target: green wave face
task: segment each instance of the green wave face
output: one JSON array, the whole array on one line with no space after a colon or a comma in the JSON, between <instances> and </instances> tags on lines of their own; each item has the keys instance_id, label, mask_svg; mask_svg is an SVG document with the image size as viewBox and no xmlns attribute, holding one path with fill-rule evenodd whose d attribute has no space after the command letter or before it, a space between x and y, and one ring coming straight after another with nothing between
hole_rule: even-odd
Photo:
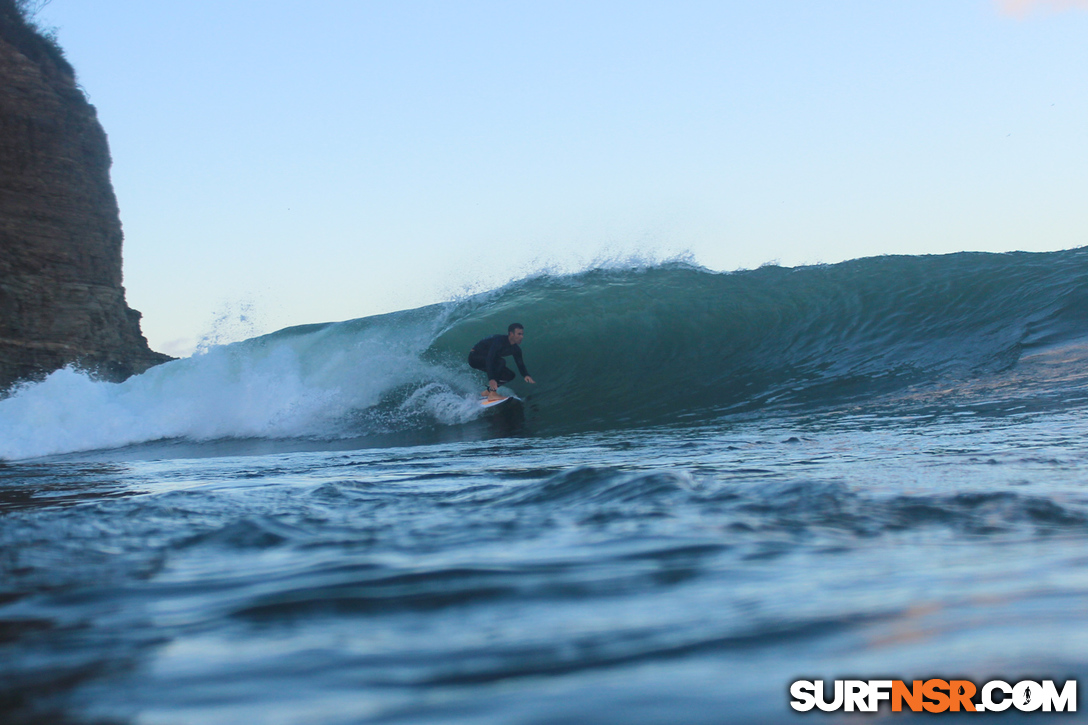
<instances>
[{"instance_id":1,"label":"green wave face","mask_svg":"<svg viewBox=\"0 0 1088 725\"><path fill-rule=\"evenodd\" d=\"M428 350L427 358L462 366L465 352L482 336L503 331L511 320L526 325L525 360L538 385L533 387L516 380L511 386L529 399L533 421L544 432L709 419L726 413L834 404L876 396L929 382L954 383L1009 370L1026 351L1088 334L1088 254L1084 249L1046 254L961 254L941 256L872 258L831 265L791 269L772 267L733 273L716 273L684 264L637 269L599 269L568 276L531 278L495 293L460 304Z\"/></svg>"}]
</instances>

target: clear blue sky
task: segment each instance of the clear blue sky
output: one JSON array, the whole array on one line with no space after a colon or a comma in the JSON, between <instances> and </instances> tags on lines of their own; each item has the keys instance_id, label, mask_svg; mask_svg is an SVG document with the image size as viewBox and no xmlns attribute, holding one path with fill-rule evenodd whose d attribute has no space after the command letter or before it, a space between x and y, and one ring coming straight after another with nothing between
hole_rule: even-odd
<instances>
[{"instance_id":1,"label":"clear blue sky","mask_svg":"<svg viewBox=\"0 0 1088 725\"><path fill-rule=\"evenodd\" d=\"M667 257L685 252L712 269L751 268L774 259L790 266L880 254L1060 249L1088 244L1088 2L1075 0L864 0L833 2L409 2L241 0L53 0L38 17L56 32L111 140L114 181L125 231L125 285L153 348L187 355L217 319L249 311L251 323L219 326L227 338L295 324L353 318L426 304L497 284L543 267L574 270L603 257Z\"/></svg>"}]
</instances>

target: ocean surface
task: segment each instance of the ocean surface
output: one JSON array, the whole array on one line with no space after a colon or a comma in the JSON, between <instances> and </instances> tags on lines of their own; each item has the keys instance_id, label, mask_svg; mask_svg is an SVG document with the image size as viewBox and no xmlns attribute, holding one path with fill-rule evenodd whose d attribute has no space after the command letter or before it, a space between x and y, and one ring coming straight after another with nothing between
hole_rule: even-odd
<instances>
[{"instance_id":1,"label":"ocean surface","mask_svg":"<svg viewBox=\"0 0 1088 725\"><path fill-rule=\"evenodd\" d=\"M471 298L376 317L291 328L165 364L117 385L65 369L0 401L0 723L193 724L486 723L746 723L871 721L873 716L792 712L788 687L795 679L1080 679L1088 666L1088 248L1061 252L880 257L832 265L717 273L683 263L599 268L569 275L536 275ZM464 364L469 346L516 320L526 326L525 360L538 385L510 384L524 400L483 414L476 402L483 378ZM1081 713L1030 716L1013 712L943 717L947 720L1075 720Z\"/></svg>"}]
</instances>

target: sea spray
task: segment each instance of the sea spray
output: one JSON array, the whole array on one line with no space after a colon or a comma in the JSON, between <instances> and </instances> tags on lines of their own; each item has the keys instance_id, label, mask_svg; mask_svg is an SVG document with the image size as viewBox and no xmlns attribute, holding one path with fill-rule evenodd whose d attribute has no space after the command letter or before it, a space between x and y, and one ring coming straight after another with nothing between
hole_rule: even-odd
<instances>
[{"instance_id":1,"label":"sea spray","mask_svg":"<svg viewBox=\"0 0 1088 725\"><path fill-rule=\"evenodd\" d=\"M348 323L316 326L305 330L288 330L240 343L210 348L207 352L161 365L119 384L96 381L70 368L54 372L43 383L24 385L0 405L0 458L15 459L102 448L111 448L164 439L206 441L229 438L255 438L339 437L358 433L352 426L362 411L375 411L388 392L423 379L433 386L442 380L446 390L468 395L469 378L421 361L420 356L434 334L428 325L413 324L353 326ZM450 412L450 403L431 393L442 418L454 422L464 417ZM381 432L397 425L372 415L370 432Z\"/></svg>"}]
</instances>

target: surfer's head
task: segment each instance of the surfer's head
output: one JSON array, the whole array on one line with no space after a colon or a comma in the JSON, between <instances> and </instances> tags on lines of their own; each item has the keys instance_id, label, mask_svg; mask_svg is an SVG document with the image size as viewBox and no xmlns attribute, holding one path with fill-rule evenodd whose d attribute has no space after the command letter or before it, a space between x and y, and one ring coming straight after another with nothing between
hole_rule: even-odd
<instances>
[{"instance_id":1,"label":"surfer's head","mask_svg":"<svg viewBox=\"0 0 1088 725\"><path fill-rule=\"evenodd\" d=\"M518 344L524 339L524 328L522 324L515 322L508 325L508 339L510 344Z\"/></svg>"}]
</instances>

